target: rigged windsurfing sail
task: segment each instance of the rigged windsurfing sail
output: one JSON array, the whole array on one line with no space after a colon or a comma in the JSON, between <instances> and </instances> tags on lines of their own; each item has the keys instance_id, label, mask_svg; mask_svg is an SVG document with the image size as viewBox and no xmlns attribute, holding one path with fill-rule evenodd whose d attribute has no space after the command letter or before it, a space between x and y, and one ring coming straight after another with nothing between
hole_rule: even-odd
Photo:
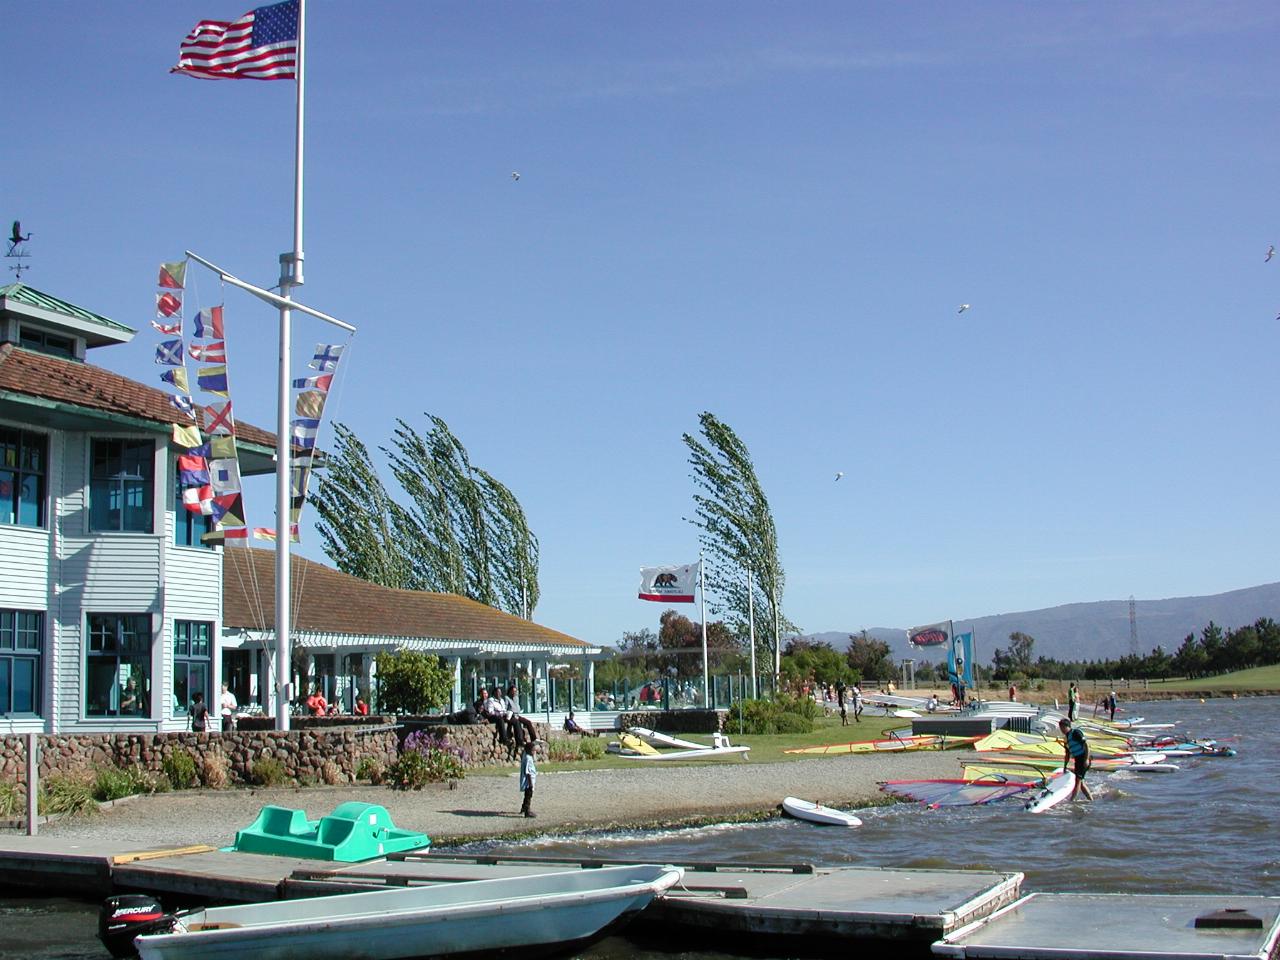
<instances>
[{"instance_id":1,"label":"rigged windsurfing sail","mask_svg":"<svg viewBox=\"0 0 1280 960\"><path fill-rule=\"evenodd\" d=\"M930 807L983 805L1015 797L1027 797L1042 786L1043 778L1027 770L1021 779L999 774L980 780L948 779L884 781L879 784L883 792L906 799L918 801Z\"/></svg>"}]
</instances>

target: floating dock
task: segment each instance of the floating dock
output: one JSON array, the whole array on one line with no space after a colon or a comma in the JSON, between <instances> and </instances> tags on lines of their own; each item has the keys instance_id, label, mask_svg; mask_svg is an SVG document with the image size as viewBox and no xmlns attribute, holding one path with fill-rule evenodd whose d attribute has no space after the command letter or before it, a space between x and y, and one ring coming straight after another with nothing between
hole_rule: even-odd
<instances>
[{"instance_id":1,"label":"floating dock","mask_svg":"<svg viewBox=\"0 0 1280 960\"><path fill-rule=\"evenodd\" d=\"M1049 960L1267 960L1275 956L1280 930L1280 898L1226 895L1158 895L1033 893L944 937L931 948L940 957Z\"/></svg>"}]
</instances>

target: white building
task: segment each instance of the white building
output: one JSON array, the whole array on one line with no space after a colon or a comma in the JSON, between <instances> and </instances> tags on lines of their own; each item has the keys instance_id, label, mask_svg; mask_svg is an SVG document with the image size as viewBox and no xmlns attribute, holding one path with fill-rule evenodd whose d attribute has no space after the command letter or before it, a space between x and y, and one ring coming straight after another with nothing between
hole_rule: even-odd
<instances>
[{"instance_id":1,"label":"white building","mask_svg":"<svg viewBox=\"0 0 1280 960\"><path fill-rule=\"evenodd\" d=\"M255 701L272 713L269 651L274 645L256 585L275 576L273 552L202 545L207 520L180 507L172 427L183 420L166 393L85 362L87 350L131 341L135 331L19 282L0 288L0 728L7 732L163 731L187 728L187 705L197 690L216 705L218 680L226 679L242 702ZM370 680L373 653L401 646L430 649L454 665L456 697L465 697L476 678L530 677L535 695L551 661L599 655L600 649L457 596L405 603L397 594L299 559L302 584L294 642L303 652L294 675L324 678L339 701ZM237 438L243 476L273 472L274 434L238 421ZM366 628L351 619L327 620L323 605L309 603L306 581L340 580L345 612L366 610ZM256 579L231 582L241 561ZM411 609L415 620L394 613Z\"/></svg>"}]
</instances>

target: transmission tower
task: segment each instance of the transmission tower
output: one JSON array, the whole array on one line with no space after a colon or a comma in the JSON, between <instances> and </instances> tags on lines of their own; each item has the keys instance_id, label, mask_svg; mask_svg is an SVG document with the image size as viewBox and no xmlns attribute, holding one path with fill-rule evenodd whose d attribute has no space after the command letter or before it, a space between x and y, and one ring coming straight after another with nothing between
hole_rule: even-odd
<instances>
[{"instance_id":1,"label":"transmission tower","mask_svg":"<svg viewBox=\"0 0 1280 960\"><path fill-rule=\"evenodd\" d=\"M1132 594L1129 599L1130 648L1130 653L1135 657L1139 657L1139 645L1136 614L1136 603Z\"/></svg>"}]
</instances>

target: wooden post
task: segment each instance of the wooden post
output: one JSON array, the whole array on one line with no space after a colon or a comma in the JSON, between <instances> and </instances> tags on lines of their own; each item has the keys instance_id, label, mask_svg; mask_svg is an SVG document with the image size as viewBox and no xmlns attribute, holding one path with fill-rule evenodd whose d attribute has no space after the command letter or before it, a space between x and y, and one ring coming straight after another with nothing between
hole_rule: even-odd
<instances>
[{"instance_id":1,"label":"wooden post","mask_svg":"<svg viewBox=\"0 0 1280 960\"><path fill-rule=\"evenodd\" d=\"M39 786L38 777L39 755L38 734L33 732L25 734L27 745L27 836L36 836L38 829L38 802Z\"/></svg>"}]
</instances>

